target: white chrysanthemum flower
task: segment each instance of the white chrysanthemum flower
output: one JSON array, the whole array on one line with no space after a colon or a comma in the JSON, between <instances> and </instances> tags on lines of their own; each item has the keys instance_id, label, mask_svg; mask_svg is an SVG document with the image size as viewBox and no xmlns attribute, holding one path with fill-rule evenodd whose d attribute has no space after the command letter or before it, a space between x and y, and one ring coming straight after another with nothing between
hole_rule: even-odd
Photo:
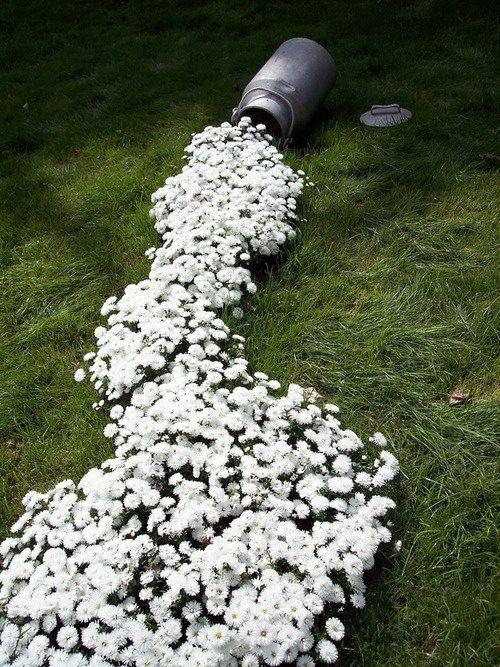
<instances>
[{"instance_id":1,"label":"white chrysanthemum flower","mask_svg":"<svg viewBox=\"0 0 500 667\"><path fill-rule=\"evenodd\" d=\"M321 640L317 645L318 653L322 661L329 664L337 661L338 655L338 651L335 645L331 642L327 640Z\"/></svg>"},{"instance_id":2,"label":"white chrysanthemum flower","mask_svg":"<svg viewBox=\"0 0 500 667\"><path fill-rule=\"evenodd\" d=\"M208 638L208 645L212 648L220 649L226 645L233 635L227 625L221 624L213 624L207 632Z\"/></svg>"},{"instance_id":3,"label":"white chrysanthemum flower","mask_svg":"<svg viewBox=\"0 0 500 667\"><path fill-rule=\"evenodd\" d=\"M330 638L335 641L339 641L343 638L345 633L345 629L343 623L339 619L335 617L330 617L326 622L326 630Z\"/></svg>"},{"instance_id":4,"label":"white chrysanthemum flower","mask_svg":"<svg viewBox=\"0 0 500 667\"><path fill-rule=\"evenodd\" d=\"M296 662L297 667L315 667L315 662L311 656L306 654L305 655L299 656Z\"/></svg>"},{"instance_id":5,"label":"white chrysanthemum flower","mask_svg":"<svg viewBox=\"0 0 500 667\"><path fill-rule=\"evenodd\" d=\"M65 626L58 631L57 636L57 642L60 647L65 650L69 650L77 644L78 640L78 632L75 627L71 626Z\"/></svg>"},{"instance_id":6,"label":"white chrysanthemum flower","mask_svg":"<svg viewBox=\"0 0 500 667\"><path fill-rule=\"evenodd\" d=\"M188 621L191 622L200 616L202 612L201 604L194 600L189 602L183 607L182 612L183 617Z\"/></svg>"},{"instance_id":7,"label":"white chrysanthemum flower","mask_svg":"<svg viewBox=\"0 0 500 667\"><path fill-rule=\"evenodd\" d=\"M387 440L383 434L379 432L377 432L373 434L373 436L369 439L371 440L376 444L381 447L386 447L387 445Z\"/></svg>"},{"instance_id":8,"label":"white chrysanthemum flower","mask_svg":"<svg viewBox=\"0 0 500 667\"><path fill-rule=\"evenodd\" d=\"M266 645L262 648L261 654L264 661L266 665L270 665L271 667L275 667L282 664L285 658L285 652L278 642L273 642Z\"/></svg>"},{"instance_id":9,"label":"white chrysanthemum flower","mask_svg":"<svg viewBox=\"0 0 500 667\"><path fill-rule=\"evenodd\" d=\"M80 382L84 380L86 376L85 370L81 368L80 368L75 371L74 376L75 381Z\"/></svg>"}]
</instances>

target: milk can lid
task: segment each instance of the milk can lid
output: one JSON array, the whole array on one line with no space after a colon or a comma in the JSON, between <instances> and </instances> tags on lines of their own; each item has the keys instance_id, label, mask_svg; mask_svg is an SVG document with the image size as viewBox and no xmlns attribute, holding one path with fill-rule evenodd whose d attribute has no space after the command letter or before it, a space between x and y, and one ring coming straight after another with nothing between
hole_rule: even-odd
<instances>
[{"instance_id":1,"label":"milk can lid","mask_svg":"<svg viewBox=\"0 0 500 667\"><path fill-rule=\"evenodd\" d=\"M377 127L386 127L402 123L407 121L412 117L412 113L407 109L400 107L400 105L396 103L385 105L375 105L371 107L371 109L360 116L360 121L365 125Z\"/></svg>"}]
</instances>

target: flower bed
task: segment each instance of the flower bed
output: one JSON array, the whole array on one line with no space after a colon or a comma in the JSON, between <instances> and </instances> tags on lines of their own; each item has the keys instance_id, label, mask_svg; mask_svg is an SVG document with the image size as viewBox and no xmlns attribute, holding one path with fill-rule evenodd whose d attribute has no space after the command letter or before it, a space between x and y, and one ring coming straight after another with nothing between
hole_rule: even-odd
<instances>
[{"instance_id":1,"label":"flower bed","mask_svg":"<svg viewBox=\"0 0 500 667\"><path fill-rule=\"evenodd\" d=\"M179 666L314 664L335 662L344 627L337 615L349 604L364 607L363 571L372 567L378 546L392 538L383 518L395 503L377 493L397 472L397 460L386 449L381 433L371 439L382 448L374 461L369 461L356 434L341 427L335 405L318 406L314 397L295 384L284 391L264 374L251 372L244 356L244 338L232 334L220 316L223 307L239 316L241 297L256 290L247 266L252 256L274 254L293 234L296 200L304 185L303 174L291 171L260 126L256 130L245 119L237 126L208 127L186 148L187 166L153 195L153 214L164 245L146 251L152 262L149 278L108 299L101 310L108 324L96 330L97 352L86 355L91 380L102 397L95 407L109 406L110 421L104 432L116 445L115 457L88 472L77 485L66 480L44 495L32 491L24 498L25 513L13 527L13 537L3 541L0 603L5 611L0 646L0 665L100 665ZM80 369L74 377L83 381L86 372Z\"/></svg>"}]
</instances>

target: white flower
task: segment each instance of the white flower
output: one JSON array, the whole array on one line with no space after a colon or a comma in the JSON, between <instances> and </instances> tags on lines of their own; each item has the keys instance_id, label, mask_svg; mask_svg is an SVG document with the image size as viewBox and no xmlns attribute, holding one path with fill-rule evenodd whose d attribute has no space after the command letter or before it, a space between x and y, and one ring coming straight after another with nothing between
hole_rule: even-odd
<instances>
[{"instance_id":1,"label":"white flower","mask_svg":"<svg viewBox=\"0 0 500 667\"><path fill-rule=\"evenodd\" d=\"M269 623L264 622L260 622L256 624L255 630L256 644L261 647L268 645L272 643L274 639L274 631L272 627Z\"/></svg>"},{"instance_id":2,"label":"white flower","mask_svg":"<svg viewBox=\"0 0 500 667\"><path fill-rule=\"evenodd\" d=\"M230 639L232 635L230 630L227 625L221 624L215 624L210 627L208 634L208 646L219 649L223 647Z\"/></svg>"},{"instance_id":3,"label":"white flower","mask_svg":"<svg viewBox=\"0 0 500 667\"><path fill-rule=\"evenodd\" d=\"M350 596L350 599L354 607L359 609L364 608L365 604L366 604L365 597L360 593L355 593Z\"/></svg>"},{"instance_id":4,"label":"white flower","mask_svg":"<svg viewBox=\"0 0 500 667\"><path fill-rule=\"evenodd\" d=\"M75 381L80 382L84 380L86 375L85 370L81 368L78 368L74 374L74 377Z\"/></svg>"},{"instance_id":5,"label":"white flower","mask_svg":"<svg viewBox=\"0 0 500 667\"><path fill-rule=\"evenodd\" d=\"M262 656L266 665L277 666L283 663L284 659L284 652L279 643L274 642L264 646L262 650Z\"/></svg>"},{"instance_id":6,"label":"white flower","mask_svg":"<svg viewBox=\"0 0 500 667\"><path fill-rule=\"evenodd\" d=\"M339 641L343 638L345 633L345 629L343 624L338 618L332 617L326 621L326 628L327 632L331 639L335 641Z\"/></svg>"},{"instance_id":7,"label":"white flower","mask_svg":"<svg viewBox=\"0 0 500 667\"><path fill-rule=\"evenodd\" d=\"M58 631L57 636L57 642L60 647L65 650L69 650L75 646L78 641L78 632L75 627L71 626L65 626Z\"/></svg>"},{"instance_id":8,"label":"white flower","mask_svg":"<svg viewBox=\"0 0 500 667\"><path fill-rule=\"evenodd\" d=\"M382 433L378 432L377 432L369 439L372 441L376 444L381 447L386 447L387 445L387 441L385 437Z\"/></svg>"},{"instance_id":9,"label":"white flower","mask_svg":"<svg viewBox=\"0 0 500 667\"><path fill-rule=\"evenodd\" d=\"M321 640L317 645L318 654L323 662L328 663L333 663L337 661L338 655L338 651L335 645L331 642L327 640Z\"/></svg>"},{"instance_id":10,"label":"white flower","mask_svg":"<svg viewBox=\"0 0 500 667\"><path fill-rule=\"evenodd\" d=\"M183 607L182 612L183 617L188 621L192 621L199 617L202 612L202 608L200 604L196 601L190 601Z\"/></svg>"}]
</instances>

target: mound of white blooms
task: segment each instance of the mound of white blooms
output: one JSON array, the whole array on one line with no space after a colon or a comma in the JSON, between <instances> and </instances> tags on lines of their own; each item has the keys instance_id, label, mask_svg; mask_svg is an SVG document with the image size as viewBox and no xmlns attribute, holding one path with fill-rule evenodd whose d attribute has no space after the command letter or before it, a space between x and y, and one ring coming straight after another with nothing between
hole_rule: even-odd
<instances>
[{"instance_id":1,"label":"mound of white blooms","mask_svg":"<svg viewBox=\"0 0 500 667\"><path fill-rule=\"evenodd\" d=\"M397 473L397 462L379 433L371 439L383 448L370 463L356 434L341 427L334 404L321 407L297 384L281 392L279 383L248 369L241 336L232 335L220 315L225 306L240 314L237 304L256 289L247 266L252 256L273 254L293 235L296 200L304 185L303 175L287 167L262 126L253 129L246 118L237 126L207 127L186 149L187 165L153 195L153 214L164 245L145 254L153 260L149 277L106 301L102 310L108 324L96 330L97 352L86 355L91 380L103 397L95 407L110 403L110 421L104 432L116 445L115 457L88 472L78 484L66 480L47 493L27 493L24 514L12 528L13 536L2 543L0 665L62 667L119 665L190 667L278 665L289 662L303 667L335 661L344 626L337 616L347 604L364 606L363 571L371 568L379 545L392 539L383 519L395 503L377 492ZM80 369L74 377L81 381L86 373Z\"/></svg>"}]
</instances>

